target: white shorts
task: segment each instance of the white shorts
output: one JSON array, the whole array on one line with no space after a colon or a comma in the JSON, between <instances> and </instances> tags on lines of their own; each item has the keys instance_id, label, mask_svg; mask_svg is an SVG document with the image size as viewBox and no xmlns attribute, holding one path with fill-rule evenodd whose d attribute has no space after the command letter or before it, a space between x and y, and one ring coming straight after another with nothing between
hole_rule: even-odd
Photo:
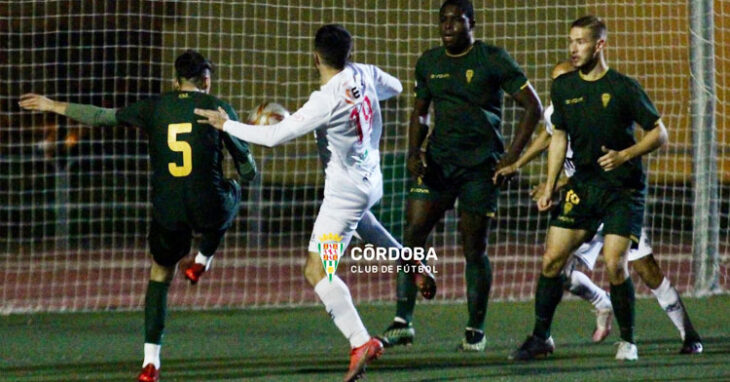
<instances>
[{"instance_id":1,"label":"white shorts","mask_svg":"<svg viewBox=\"0 0 730 382\"><path fill-rule=\"evenodd\" d=\"M573 256L589 269L593 270L597 258L600 253L603 246L604 237L600 228L599 231L589 242L584 243L574 252ZM643 228L640 237L638 248L629 250L628 255L628 261L631 262L652 254L653 251L649 243L648 236L645 230Z\"/></svg>"},{"instance_id":2,"label":"white shorts","mask_svg":"<svg viewBox=\"0 0 730 382\"><path fill-rule=\"evenodd\" d=\"M342 238L341 243L347 247L364 213L380 200L383 194L382 176L378 170L372 177L356 183L345 173L339 173L334 172L328 173L325 183L324 198L315 222L308 246L309 252L319 253L318 245L322 236L328 234L336 234Z\"/></svg>"}]
</instances>

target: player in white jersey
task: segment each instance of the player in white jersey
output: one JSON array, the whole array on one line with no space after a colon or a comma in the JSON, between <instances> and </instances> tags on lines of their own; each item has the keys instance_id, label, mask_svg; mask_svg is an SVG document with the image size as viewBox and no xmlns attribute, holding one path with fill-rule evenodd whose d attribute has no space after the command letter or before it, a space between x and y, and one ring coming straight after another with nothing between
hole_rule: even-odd
<instances>
[{"instance_id":1,"label":"player in white jersey","mask_svg":"<svg viewBox=\"0 0 730 382\"><path fill-rule=\"evenodd\" d=\"M628 262L656 297L660 305L677 328L683 341L683 345L680 350L680 354L697 354L702 352L703 348L700 337L693 327L678 293L665 276L654 258L646 230L642 229L638 247L628 249ZM602 224L594 238L579 247L567 262L563 272L566 277L566 287L571 293L591 302L597 309L597 323L593 335L594 342L600 342L610 334L612 319L612 308L610 299L607 293L596 285L583 273L574 269L579 262L592 271L603 246ZM495 172L495 182L498 175L512 175L546 149L549 145L553 130L550 117L553 111L553 105L549 105L544 111L545 129L534 139L521 157L512 165ZM576 170L572 160L573 154L569 141L563 169L565 176L558 181L556 189L561 189ZM554 67L552 74L553 79L575 69L569 62L561 62ZM532 190L531 194L535 199L538 190L545 189L541 183Z\"/></svg>"},{"instance_id":2,"label":"player in white jersey","mask_svg":"<svg viewBox=\"0 0 730 382\"><path fill-rule=\"evenodd\" d=\"M314 61L321 77L322 86L311 94L308 101L297 111L277 124L268 126L248 125L228 120L224 111L196 110L196 114L208 118L202 121L238 137L248 137L250 143L272 147L319 129L324 129L331 157L326 166L326 176L323 202L315 222L308 249L308 255L304 270L305 279L311 284L338 328L351 344L350 366L345 381L356 380L361 376L367 363L379 357L383 350L382 341L370 337L355 308L348 288L336 274L329 278L323 268L318 249L319 239L325 235L338 235L346 248L359 222L367 210L382 197L382 179L377 150L372 149L378 145L379 133L382 124L379 101L395 96L403 90L399 80L374 66L348 62L351 46L351 36L345 28L339 25L325 25L318 30L315 37Z\"/></svg>"}]
</instances>

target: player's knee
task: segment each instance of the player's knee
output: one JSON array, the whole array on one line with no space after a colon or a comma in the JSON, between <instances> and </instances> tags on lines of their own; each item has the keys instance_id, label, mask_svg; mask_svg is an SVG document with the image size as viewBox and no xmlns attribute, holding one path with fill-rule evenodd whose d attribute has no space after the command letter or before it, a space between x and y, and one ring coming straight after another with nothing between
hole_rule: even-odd
<instances>
[{"instance_id":1,"label":"player's knee","mask_svg":"<svg viewBox=\"0 0 730 382\"><path fill-rule=\"evenodd\" d=\"M624 282L628 276L628 271L626 267L624 262L619 259L614 260L610 259L606 259L606 269L607 277L610 283L614 285L618 285Z\"/></svg>"},{"instance_id":2,"label":"player's knee","mask_svg":"<svg viewBox=\"0 0 730 382\"><path fill-rule=\"evenodd\" d=\"M175 267L173 266L168 267L161 265L154 261L153 260L150 272L150 276L149 278L151 281L167 283L171 282L175 272Z\"/></svg>"},{"instance_id":3,"label":"player's knee","mask_svg":"<svg viewBox=\"0 0 730 382\"><path fill-rule=\"evenodd\" d=\"M312 261L312 256L309 256L303 268L303 273L305 278L310 285L314 287L317 283L323 279L326 275L322 266L322 264L314 261Z\"/></svg>"},{"instance_id":4,"label":"player's knee","mask_svg":"<svg viewBox=\"0 0 730 382\"><path fill-rule=\"evenodd\" d=\"M543 256L542 269L542 274L547 277L557 277L562 270L562 263L558 257L552 256L548 253Z\"/></svg>"},{"instance_id":5,"label":"player's knee","mask_svg":"<svg viewBox=\"0 0 730 382\"><path fill-rule=\"evenodd\" d=\"M652 255L648 255L635 261L631 262L631 266L638 274L644 283L651 289L656 289L661 283L664 278L664 275L661 269L656 262Z\"/></svg>"}]
</instances>

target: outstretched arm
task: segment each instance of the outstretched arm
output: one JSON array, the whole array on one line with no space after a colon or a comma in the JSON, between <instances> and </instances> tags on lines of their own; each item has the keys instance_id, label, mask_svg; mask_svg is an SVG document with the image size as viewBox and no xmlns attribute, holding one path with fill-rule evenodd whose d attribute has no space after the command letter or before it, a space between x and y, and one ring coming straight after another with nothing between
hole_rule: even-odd
<instances>
[{"instance_id":1,"label":"outstretched arm","mask_svg":"<svg viewBox=\"0 0 730 382\"><path fill-rule=\"evenodd\" d=\"M24 109L29 110L53 112L57 114L66 116L84 124L94 126L112 126L118 124L116 117L116 109L104 108L91 105L78 104L55 101L42 95L28 93L21 96L19 104Z\"/></svg>"},{"instance_id":2,"label":"outstretched arm","mask_svg":"<svg viewBox=\"0 0 730 382\"><path fill-rule=\"evenodd\" d=\"M215 110L195 109L195 114L205 118L197 121L201 123L209 124L217 129L222 130L244 141L269 147L273 147L313 131L319 127L327 124L331 108L326 98L315 91L305 105L295 113L276 124L267 126L251 125L229 120L226 112L221 108Z\"/></svg>"}]
</instances>

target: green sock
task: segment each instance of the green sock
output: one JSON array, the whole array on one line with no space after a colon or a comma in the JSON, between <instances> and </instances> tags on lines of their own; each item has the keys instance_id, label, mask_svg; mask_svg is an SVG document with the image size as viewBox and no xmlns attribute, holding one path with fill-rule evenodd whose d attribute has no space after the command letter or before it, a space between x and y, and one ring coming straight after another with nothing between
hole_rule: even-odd
<instances>
[{"instance_id":1,"label":"green sock","mask_svg":"<svg viewBox=\"0 0 730 382\"><path fill-rule=\"evenodd\" d=\"M161 282L149 281L146 293L145 302L145 343L161 344L164 329L166 312L167 297L170 284Z\"/></svg>"},{"instance_id":2,"label":"green sock","mask_svg":"<svg viewBox=\"0 0 730 382\"><path fill-rule=\"evenodd\" d=\"M634 343L634 339L635 305L635 293L633 284L631 279L627 278L624 283L617 285L610 285L610 296L615 316L620 328L620 335L622 340L632 343Z\"/></svg>"},{"instance_id":3,"label":"green sock","mask_svg":"<svg viewBox=\"0 0 730 382\"><path fill-rule=\"evenodd\" d=\"M411 274L401 271L397 273L396 285L397 289L396 291L397 295L396 316L405 320L409 323L412 321L413 313L415 306L417 292L417 288Z\"/></svg>"},{"instance_id":4,"label":"green sock","mask_svg":"<svg viewBox=\"0 0 730 382\"><path fill-rule=\"evenodd\" d=\"M550 329L553 317L556 309L561 300L563 292L563 276L559 276L550 278L541 274L539 278L535 300L535 310L536 318L533 335L540 338L546 339L550 337Z\"/></svg>"},{"instance_id":5,"label":"green sock","mask_svg":"<svg viewBox=\"0 0 730 382\"><path fill-rule=\"evenodd\" d=\"M486 254L483 254L474 261L467 260L465 268L465 272L467 295L467 303L469 315L467 326L468 327L483 331L486 315L490 289L491 289L492 277L491 265Z\"/></svg>"}]
</instances>

